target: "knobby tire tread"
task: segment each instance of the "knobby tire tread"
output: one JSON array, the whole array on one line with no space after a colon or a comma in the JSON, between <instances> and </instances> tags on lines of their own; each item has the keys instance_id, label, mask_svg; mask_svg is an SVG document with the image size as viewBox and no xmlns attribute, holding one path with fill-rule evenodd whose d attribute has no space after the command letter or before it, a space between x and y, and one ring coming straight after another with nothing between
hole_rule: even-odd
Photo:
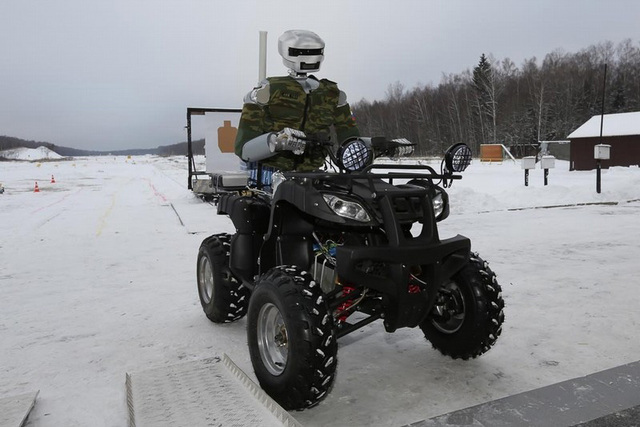
<instances>
[{"instance_id":1,"label":"knobby tire tread","mask_svg":"<svg viewBox=\"0 0 640 427\"><path fill-rule=\"evenodd\" d=\"M212 322L219 323L229 323L240 319L246 315L250 294L248 289L236 278L233 275L229 269L229 263L230 243L231 237L227 232L210 236L202 241L198 258L198 265L201 256L208 252L214 276L219 273L218 279L214 283L214 298L208 305L200 299L206 315Z\"/></svg>"},{"instance_id":2,"label":"knobby tire tread","mask_svg":"<svg viewBox=\"0 0 640 427\"><path fill-rule=\"evenodd\" d=\"M253 293L259 292L261 286L270 285L278 289L276 298L280 298L286 313L281 314L288 319L287 328L290 334L296 333L305 342L288 348L298 348L302 350L300 354L290 355L285 372L276 380L263 370L257 369L256 374L263 389L282 406L288 410L301 410L315 406L327 395L333 385L337 363L337 344L333 329L333 319L328 310L320 285L314 281L310 274L294 266L280 266L272 269L260 278ZM251 320L253 312L257 313L260 308L249 307L249 327L254 327ZM253 345L250 334L249 346ZM252 353L255 368L255 357Z\"/></svg>"},{"instance_id":3,"label":"knobby tire tread","mask_svg":"<svg viewBox=\"0 0 640 427\"><path fill-rule=\"evenodd\" d=\"M469 264L453 277L457 283L465 282L470 286L473 296L473 316L475 321L473 325L466 324L464 332L457 332L448 336L433 330L430 318L424 321L421 327L426 337L431 343L433 347L444 355L457 359L467 360L471 358L475 358L487 352L496 342L502 331L502 325L504 321L504 301L502 297L502 291L495 274L489 267L488 263L481 258L477 253L471 253Z\"/></svg>"}]
</instances>

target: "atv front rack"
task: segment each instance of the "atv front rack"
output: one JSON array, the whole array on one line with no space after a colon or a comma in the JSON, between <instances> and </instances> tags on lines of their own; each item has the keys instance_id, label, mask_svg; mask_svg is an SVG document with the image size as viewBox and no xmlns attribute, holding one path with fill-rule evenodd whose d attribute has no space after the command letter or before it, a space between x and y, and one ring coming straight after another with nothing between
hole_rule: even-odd
<instances>
[{"instance_id":1,"label":"atv front rack","mask_svg":"<svg viewBox=\"0 0 640 427\"><path fill-rule=\"evenodd\" d=\"M389 178L416 178L439 179L446 179L457 180L462 179L461 175L437 173L431 166L425 165L389 164L381 164L372 164L357 172L326 172L322 171L306 172L294 172L296 171L283 172L285 177L292 177L309 178L324 177L329 178L338 175L360 179L370 176L380 178L388 177ZM406 173L391 172L383 173L370 173L374 169L390 169L413 170L423 170L428 172L426 173L422 172Z\"/></svg>"},{"instance_id":2,"label":"atv front rack","mask_svg":"<svg viewBox=\"0 0 640 427\"><path fill-rule=\"evenodd\" d=\"M283 172L284 178L292 178L318 180L335 180L338 176L342 180L348 181L359 180L366 180L369 182L371 191L375 192L373 181L376 179L388 180L389 183L393 185L395 180L400 179L425 179L431 181L438 180L442 180L443 182L462 179L462 175L437 173L431 166L425 165L405 165L383 164L373 164L368 166L361 171L355 172L345 172L341 173L333 172ZM399 172L371 173L375 169L383 169L412 170L415 172Z\"/></svg>"}]
</instances>

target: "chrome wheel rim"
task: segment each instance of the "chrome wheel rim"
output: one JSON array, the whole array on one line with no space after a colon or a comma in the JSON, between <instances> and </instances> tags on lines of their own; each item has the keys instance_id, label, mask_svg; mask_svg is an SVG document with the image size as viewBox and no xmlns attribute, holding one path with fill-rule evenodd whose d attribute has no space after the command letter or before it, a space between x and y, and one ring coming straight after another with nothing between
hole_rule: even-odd
<instances>
[{"instance_id":1,"label":"chrome wheel rim","mask_svg":"<svg viewBox=\"0 0 640 427\"><path fill-rule=\"evenodd\" d=\"M261 307L257 320L257 337L260 356L266 369L273 375L277 376L283 373L287 364L288 356L288 334L284 320L278 308L273 303L268 303Z\"/></svg>"},{"instance_id":2,"label":"chrome wheel rim","mask_svg":"<svg viewBox=\"0 0 640 427\"><path fill-rule=\"evenodd\" d=\"M461 290L455 282L451 281L444 286L434 308L434 316L432 323L436 329L445 334L452 334L458 331L464 323L466 310L465 303Z\"/></svg>"},{"instance_id":3,"label":"chrome wheel rim","mask_svg":"<svg viewBox=\"0 0 640 427\"><path fill-rule=\"evenodd\" d=\"M212 301L213 297L214 281L213 277L213 273L211 263L207 256L203 256L200 260L199 267L198 282L200 290L200 294L202 299L204 303L208 304Z\"/></svg>"}]
</instances>

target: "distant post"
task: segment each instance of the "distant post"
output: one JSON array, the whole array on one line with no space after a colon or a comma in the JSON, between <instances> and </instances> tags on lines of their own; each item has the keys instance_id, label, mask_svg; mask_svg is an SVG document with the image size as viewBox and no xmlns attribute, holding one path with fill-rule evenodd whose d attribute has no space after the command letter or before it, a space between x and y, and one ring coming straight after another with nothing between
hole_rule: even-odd
<instances>
[{"instance_id":1,"label":"distant post","mask_svg":"<svg viewBox=\"0 0 640 427\"><path fill-rule=\"evenodd\" d=\"M601 193L601 161L610 159L610 145L606 144L598 144L594 146L594 157L596 160L597 165L596 172L596 191L598 194Z\"/></svg>"},{"instance_id":2,"label":"distant post","mask_svg":"<svg viewBox=\"0 0 640 427\"><path fill-rule=\"evenodd\" d=\"M524 185L528 187L529 179L529 170L534 169L535 169L536 160L537 159L533 156L522 157L521 164L522 168L524 171Z\"/></svg>"},{"instance_id":3,"label":"distant post","mask_svg":"<svg viewBox=\"0 0 640 427\"><path fill-rule=\"evenodd\" d=\"M604 67L603 85L602 96L602 100L600 124L600 144L595 145L594 150L594 157L597 163L596 174L596 190L599 195L601 192L601 160L608 160L610 157L610 145L602 144L603 129L604 115L605 99L606 81L607 69L607 65L605 62Z\"/></svg>"},{"instance_id":4,"label":"distant post","mask_svg":"<svg viewBox=\"0 0 640 427\"><path fill-rule=\"evenodd\" d=\"M551 169L555 167L555 157L550 155L544 155L546 156L542 156L540 163L541 168L544 170L544 186L548 185L548 181L549 169Z\"/></svg>"}]
</instances>

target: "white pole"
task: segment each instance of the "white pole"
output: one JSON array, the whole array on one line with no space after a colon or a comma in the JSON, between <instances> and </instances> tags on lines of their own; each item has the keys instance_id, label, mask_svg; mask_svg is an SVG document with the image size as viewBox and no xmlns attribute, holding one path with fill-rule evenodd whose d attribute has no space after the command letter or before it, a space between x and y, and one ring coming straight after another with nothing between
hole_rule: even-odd
<instances>
[{"instance_id":1,"label":"white pole","mask_svg":"<svg viewBox=\"0 0 640 427\"><path fill-rule=\"evenodd\" d=\"M514 163L518 163L517 162L515 158L510 152L507 147L503 144L500 144L501 146L508 155L514 162Z\"/></svg>"},{"instance_id":2,"label":"white pole","mask_svg":"<svg viewBox=\"0 0 640 427\"><path fill-rule=\"evenodd\" d=\"M258 81L260 82L266 78L266 61L267 39L267 31L260 31L259 34L259 76Z\"/></svg>"}]
</instances>

